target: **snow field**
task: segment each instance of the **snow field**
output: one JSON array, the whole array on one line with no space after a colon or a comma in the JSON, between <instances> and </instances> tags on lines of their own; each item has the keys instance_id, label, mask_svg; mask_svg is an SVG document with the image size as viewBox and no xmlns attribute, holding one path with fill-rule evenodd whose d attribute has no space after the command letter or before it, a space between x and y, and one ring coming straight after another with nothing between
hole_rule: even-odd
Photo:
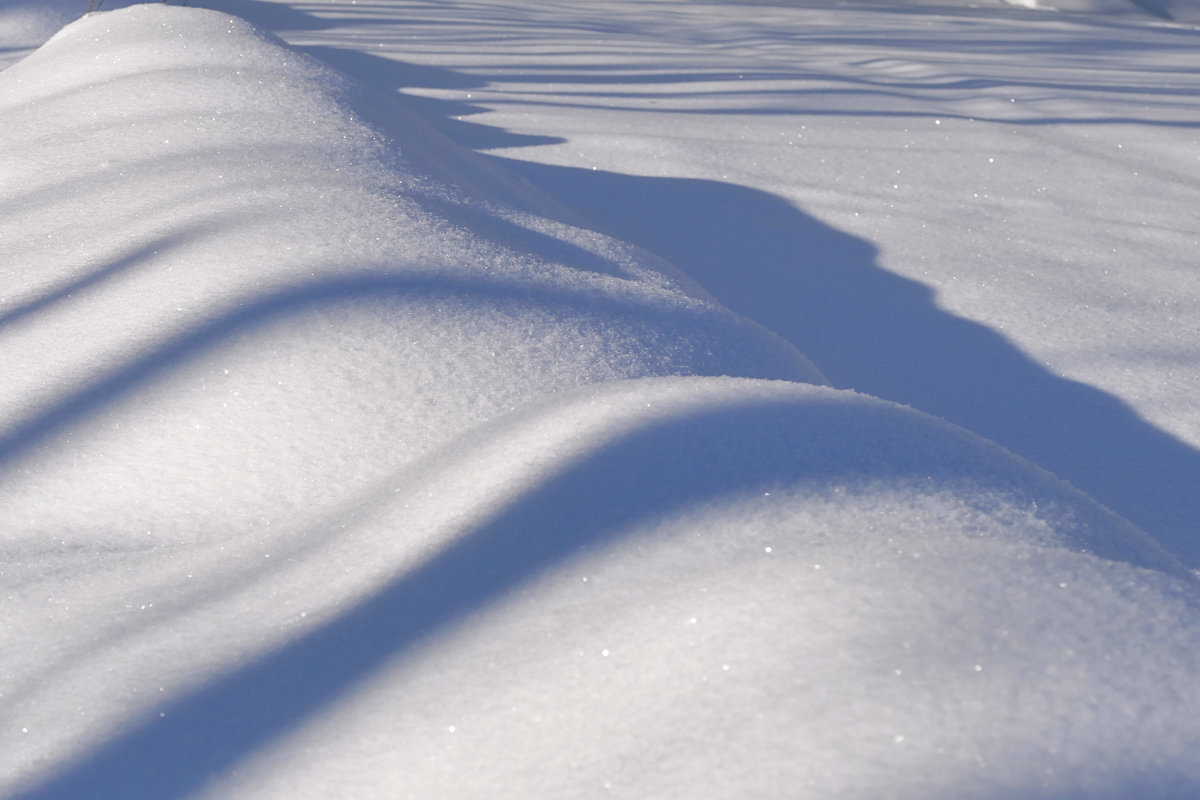
<instances>
[{"instance_id":1,"label":"snow field","mask_svg":"<svg viewBox=\"0 0 1200 800\"><path fill-rule=\"evenodd\" d=\"M4 625L0 630L0 793L18 798L467 797L1186 797L1198 787L1200 612L1193 575L1149 537L1062 480L959 427L895 403L825 386L823 373L785 339L726 309L662 258L579 226L584 216L524 179L457 147L407 108L223 12L149 4L80 19L0 76L0 271L0 510ZM516 3L511 22L540 11Z\"/></svg>"},{"instance_id":2,"label":"snow field","mask_svg":"<svg viewBox=\"0 0 1200 800\"><path fill-rule=\"evenodd\" d=\"M371 64L345 61L365 79L391 82L414 95L447 136L502 157L501 163L583 214L592 226L679 263L722 303L784 337L814 361L832 384L900 402L962 425L1055 472L1147 531L1190 565L1200 564L1196 484L1200 479L1200 417L1191 399L1200 388L1194 209L1200 200L1200 164L1192 101L1198 92L1196 32L1186 26L1104 15L1049 14L995 6L787 3L580 3L506 6L413 3L344 20L335 5L303 5L329 27L291 30L288 40L329 53L369 29ZM383 24L390 12L407 20L401 29Z\"/></svg>"}]
</instances>

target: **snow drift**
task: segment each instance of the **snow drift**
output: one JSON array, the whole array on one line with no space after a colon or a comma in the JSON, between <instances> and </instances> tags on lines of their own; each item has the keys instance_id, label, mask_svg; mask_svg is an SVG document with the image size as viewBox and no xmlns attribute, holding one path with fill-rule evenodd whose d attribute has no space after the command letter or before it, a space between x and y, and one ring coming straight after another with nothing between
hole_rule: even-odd
<instances>
[{"instance_id":1,"label":"snow drift","mask_svg":"<svg viewBox=\"0 0 1200 800\"><path fill-rule=\"evenodd\" d=\"M826 387L816 366L776 336L718 306L672 266L577 225L569 210L440 138L402 108L225 13L151 5L94 15L73 24L0 77L0 237L6 258L0 278L0 491L4 626L0 786L15 798L525 796L893 797L1182 796L1198 789L1200 606L1193 578L1139 531L1049 474L956 427L891 403Z\"/></svg>"}]
</instances>

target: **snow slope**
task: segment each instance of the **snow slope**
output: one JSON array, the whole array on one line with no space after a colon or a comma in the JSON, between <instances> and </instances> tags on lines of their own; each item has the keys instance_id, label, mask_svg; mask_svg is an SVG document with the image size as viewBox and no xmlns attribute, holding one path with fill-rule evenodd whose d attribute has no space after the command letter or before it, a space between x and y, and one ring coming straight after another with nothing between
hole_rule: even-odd
<instances>
[{"instance_id":1,"label":"snow slope","mask_svg":"<svg viewBox=\"0 0 1200 800\"><path fill-rule=\"evenodd\" d=\"M1196 268L1200 167L1195 101L1200 94L1200 48L1193 28L1107 16L1048 14L1009 8L895 4L547 3L409 3L350 11L338 4L305 4L308 22L287 22L289 40L363 78L418 96L422 111L457 142L504 157L503 164L586 215L593 226L648 248L685 268L723 303L780 334L816 362L832 383L904 403L962 425L1059 474L1155 536L1193 567L1200 562L1200 414L1200 291Z\"/></svg>"},{"instance_id":2,"label":"snow slope","mask_svg":"<svg viewBox=\"0 0 1200 800\"><path fill-rule=\"evenodd\" d=\"M16 798L439 797L1187 797L1198 789L1200 602L1193 574L1144 533L1062 480L959 427L895 403L832 387L793 342L715 303L705 276L582 226L587 217L611 225L600 202L576 211L548 194L560 173L517 175L443 137L444 120L327 66L355 67L351 51L301 53L227 13L150 4L82 18L0 75L0 361L6 368L0 395L0 580L4 589L0 682L0 793ZM238 3L268 20L338 36L286 4ZM519 23L522 5L491 9Z\"/></svg>"}]
</instances>

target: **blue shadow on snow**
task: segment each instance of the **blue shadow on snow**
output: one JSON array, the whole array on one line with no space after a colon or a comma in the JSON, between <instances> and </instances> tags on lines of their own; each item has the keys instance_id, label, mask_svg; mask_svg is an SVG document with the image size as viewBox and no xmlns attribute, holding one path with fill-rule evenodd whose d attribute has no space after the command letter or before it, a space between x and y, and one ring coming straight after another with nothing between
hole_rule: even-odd
<instances>
[{"instance_id":1,"label":"blue shadow on snow","mask_svg":"<svg viewBox=\"0 0 1200 800\"><path fill-rule=\"evenodd\" d=\"M930 288L879 267L874 245L822 223L775 195L715 181L643 177L496 159L553 196L569 198L574 208L597 222L600 230L644 247L676 264L727 307L757 322L795 345L835 384L908 405L960 425L1057 474L1146 531L1183 562L1196 569L1200 561L1200 452L1142 419L1125 403L1094 387L1051 374L990 328L939 309Z\"/></svg>"},{"instance_id":2,"label":"blue shadow on snow","mask_svg":"<svg viewBox=\"0 0 1200 800\"><path fill-rule=\"evenodd\" d=\"M128 800L134 798L181 800L287 733L309 721L382 668L395 663L536 576L597 546L609 546L644 521L659 519L728 494L830 478L955 478L959 469L976 475L995 458L991 450L948 463L939 461L938 437L957 438L957 432L933 425L896 424L900 410L882 409L875 413L837 401L759 400L667 418L615 439L541 483L421 565L404 574L356 606L298 639L158 708L148 719L134 724L85 757L11 800ZM858 438L829 437L830 430L854 430ZM880 440L892 457L881 463L877 452ZM387 480L377 492L392 498L392 482ZM991 478L1002 481L1015 478L1002 469ZM1172 777L1128 776L1153 782Z\"/></svg>"}]
</instances>

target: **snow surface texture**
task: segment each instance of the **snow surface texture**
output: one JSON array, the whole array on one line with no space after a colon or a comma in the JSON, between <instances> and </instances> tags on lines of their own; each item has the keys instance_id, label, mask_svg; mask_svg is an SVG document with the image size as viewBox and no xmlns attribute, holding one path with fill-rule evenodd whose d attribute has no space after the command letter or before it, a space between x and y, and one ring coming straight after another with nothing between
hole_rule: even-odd
<instances>
[{"instance_id":1,"label":"snow surface texture","mask_svg":"<svg viewBox=\"0 0 1200 800\"><path fill-rule=\"evenodd\" d=\"M151 4L77 20L0 76L0 364L0 488L3 621L0 655L0 794L19 798L518 797L1188 797L1200 791L1200 594L1190 571L1140 530L1051 474L952 424L884 400L832 387L791 341L716 304L694 272L582 226L584 218L529 182L555 176L528 166L528 181L452 143L393 95L354 80L227 13ZM284 28L322 30L287 4L225 3ZM369 57L307 45L352 72ZM513 25L542 6L510 5Z\"/></svg>"},{"instance_id":2,"label":"snow surface texture","mask_svg":"<svg viewBox=\"0 0 1200 800\"><path fill-rule=\"evenodd\" d=\"M1027 11L877 4L610 3L582 1L538 4L405 3L403 26L389 27L382 7L355 14L313 4L311 22L293 21L292 41L358 75L420 95L426 115L458 142L504 156L503 164L587 216L591 225L680 263L720 301L783 336L816 362L832 384L907 404L966 427L1051 470L1140 526L1195 568L1200 560L1200 275L1197 271L1200 151L1195 100L1200 94L1200 51L1195 30L1175 25Z\"/></svg>"}]
</instances>

